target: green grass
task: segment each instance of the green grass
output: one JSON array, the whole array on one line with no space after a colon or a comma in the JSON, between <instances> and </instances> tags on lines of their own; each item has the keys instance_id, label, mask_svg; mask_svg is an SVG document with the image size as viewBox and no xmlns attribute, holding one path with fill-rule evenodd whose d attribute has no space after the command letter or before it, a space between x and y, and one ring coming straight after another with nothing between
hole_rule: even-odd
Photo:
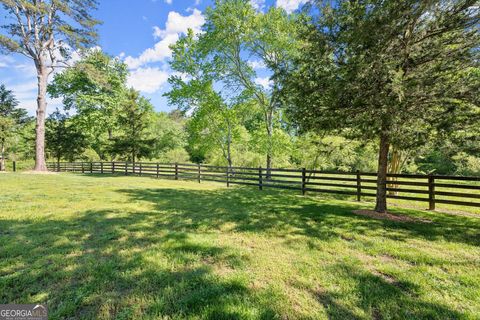
<instances>
[{"instance_id":1,"label":"green grass","mask_svg":"<svg viewBox=\"0 0 480 320\"><path fill-rule=\"evenodd\" d=\"M432 220L432 223L406 223L377 220L352 214L352 210L372 205L318 196L303 197L297 193L249 188L227 188L220 184L109 176L2 174L0 178L0 303L48 303L50 319L476 319L480 313L480 218L395 208L391 212Z\"/></svg>"}]
</instances>

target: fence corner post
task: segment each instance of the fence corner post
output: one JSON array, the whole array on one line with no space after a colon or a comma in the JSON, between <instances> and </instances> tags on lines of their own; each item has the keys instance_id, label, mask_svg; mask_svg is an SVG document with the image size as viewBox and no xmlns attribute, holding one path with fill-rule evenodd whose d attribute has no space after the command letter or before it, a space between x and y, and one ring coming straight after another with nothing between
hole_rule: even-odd
<instances>
[{"instance_id":1,"label":"fence corner post","mask_svg":"<svg viewBox=\"0 0 480 320\"><path fill-rule=\"evenodd\" d=\"M361 178L360 171L358 170L356 171L357 193L357 201L360 202L361 200Z\"/></svg>"},{"instance_id":2,"label":"fence corner post","mask_svg":"<svg viewBox=\"0 0 480 320\"><path fill-rule=\"evenodd\" d=\"M198 183L201 183L201 166L199 162L198 165Z\"/></svg>"},{"instance_id":3,"label":"fence corner post","mask_svg":"<svg viewBox=\"0 0 480 320\"><path fill-rule=\"evenodd\" d=\"M262 171L262 167L260 166L258 170L259 186L259 190L263 190L263 184Z\"/></svg>"},{"instance_id":4,"label":"fence corner post","mask_svg":"<svg viewBox=\"0 0 480 320\"><path fill-rule=\"evenodd\" d=\"M178 163L175 163L175 180L178 180Z\"/></svg>"},{"instance_id":5,"label":"fence corner post","mask_svg":"<svg viewBox=\"0 0 480 320\"><path fill-rule=\"evenodd\" d=\"M13 172L16 172L16 161L13 161Z\"/></svg>"},{"instance_id":6,"label":"fence corner post","mask_svg":"<svg viewBox=\"0 0 480 320\"><path fill-rule=\"evenodd\" d=\"M428 178L429 204L429 210L435 210L435 178L433 174L429 174Z\"/></svg>"},{"instance_id":7,"label":"fence corner post","mask_svg":"<svg viewBox=\"0 0 480 320\"><path fill-rule=\"evenodd\" d=\"M306 168L302 168L302 183L301 187L302 191L302 195L305 195L306 193Z\"/></svg>"}]
</instances>

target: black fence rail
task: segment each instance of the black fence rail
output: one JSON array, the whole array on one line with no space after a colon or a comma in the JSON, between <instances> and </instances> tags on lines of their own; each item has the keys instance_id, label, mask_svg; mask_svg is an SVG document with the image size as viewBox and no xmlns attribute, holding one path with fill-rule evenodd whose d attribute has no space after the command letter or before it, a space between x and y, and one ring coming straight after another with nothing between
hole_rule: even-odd
<instances>
[{"instance_id":1,"label":"black fence rail","mask_svg":"<svg viewBox=\"0 0 480 320\"><path fill-rule=\"evenodd\" d=\"M180 163L126 162L50 162L46 164L50 171L98 174L116 174L146 176L160 178L183 179L200 181L211 181L225 183L229 186L233 184L259 187L260 191L264 188L273 188L297 190L303 193L313 192L355 196L357 200L361 202L362 197L375 197L377 186L377 174L361 172L331 172L303 169L274 169L239 167L231 167L207 165ZM428 203L429 210L435 210L436 204L445 204L475 207L480 207L480 177L450 176L442 175L398 174L388 174L388 180L384 182L387 186L387 198Z\"/></svg>"}]
</instances>

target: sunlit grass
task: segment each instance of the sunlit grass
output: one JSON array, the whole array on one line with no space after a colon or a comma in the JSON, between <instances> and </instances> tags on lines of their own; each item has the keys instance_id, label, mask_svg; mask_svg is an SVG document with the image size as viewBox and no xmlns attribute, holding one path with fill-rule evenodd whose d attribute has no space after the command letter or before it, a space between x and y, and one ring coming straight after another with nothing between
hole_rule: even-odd
<instances>
[{"instance_id":1,"label":"sunlit grass","mask_svg":"<svg viewBox=\"0 0 480 320\"><path fill-rule=\"evenodd\" d=\"M254 188L227 188L221 184L152 179L148 178L55 174L49 175L1 174L0 182L0 303L48 303L50 319L357 319L475 319L480 313L480 218L395 208L392 212L429 220L433 223L398 223L353 215L352 210L372 206L320 195L303 197L296 192L265 190L261 192Z\"/></svg>"}]
</instances>

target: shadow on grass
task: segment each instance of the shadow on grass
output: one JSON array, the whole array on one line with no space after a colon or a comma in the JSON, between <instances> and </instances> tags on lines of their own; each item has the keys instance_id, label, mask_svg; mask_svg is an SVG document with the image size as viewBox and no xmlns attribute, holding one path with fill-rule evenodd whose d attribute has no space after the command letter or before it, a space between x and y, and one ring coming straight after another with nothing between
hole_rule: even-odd
<instances>
[{"instance_id":1,"label":"shadow on grass","mask_svg":"<svg viewBox=\"0 0 480 320\"><path fill-rule=\"evenodd\" d=\"M8 259L13 270L0 275L0 302L5 303L29 303L39 297L41 301L48 301L50 319L137 319L147 315L151 317L177 317L184 318L199 316L206 318L244 319L245 315L234 307L243 301L247 303L253 294L243 277L222 279L212 273L213 265L220 264L233 269L241 266L245 260L235 249L216 245L210 242L191 238L190 234L159 228L155 222L156 213L124 213L106 210L101 211L88 211L72 220L24 221L0 221L1 230L0 239L1 246L0 259ZM273 314L268 305L254 305L258 314Z\"/></svg>"},{"instance_id":2,"label":"shadow on grass","mask_svg":"<svg viewBox=\"0 0 480 320\"><path fill-rule=\"evenodd\" d=\"M291 191L264 190L260 192L252 188L242 188L222 189L210 191L183 189L123 189L118 191L128 195L132 200L146 201L154 205L156 210L172 210L177 214L165 216L160 224L174 230L219 229L227 224L235 226L234 231L247 232L260 232L273 233L279 237L294 234L325 240L339 237L346 232L360 235L373 230L383 231L382 236L398 241L419 237L432 241L443 240L480 246L480 219L436 213L421 216L431 219L434 223L410 222L397 222L386 220L378 220L353 214L352 211L366 204L357 204L353 202L330 201L331 197L303 197ZM421 215L420 211L394 208L392 212L398 212L402 214Z\"/></svg>"},{"instance_id":3,"label":"shadow on grass","mask_svg":"<svg viewBox=\"0 0 480 320\"><path fill-rule=\"evenodd\" d=\"M125 211L107 210L87 211L70 220L0 220L0 257L11 267L0 276L0 301L7 303L28 303L32 301L48 301L51 319L136 319L144 317L154 318L237 319L274 319L283 317L273 306L275 298L265 289L253 288L242 272L250 259L238 249L218 244L207 233L225 228L234 231L276 236L301 235L313 240L331 241L340 238L346 233L365 234L374 230L382 231L384 236L399 240L414 237L422 237L433 241L440 239L478 245L479 226L467 218L439 216L433 225L409 224L376 220L352 215L351 210L359 207L355 204L343 203L332 204L286 192L270 190L261 193L248 187L207 191L180 189L124 189L116 191L128 196L131 201L144 201L151 205L150 211ZM411 283L390 283L378 276L350 264L333 267L332 273L344 272L343 276L353 281L360 300L357 304L358 308L375 319L381 319L383 315L394 318L398 315L410 315L414 318L461 318L460 314L443 306L430 304L415 298L415 285ZM345 304L337 293L320 289L310 292L323 305L330 319L355 319L363 317ZM221 278L214 270L221 265L226 274L233 269L241 272ZM199 232L205 233L204 238L196 237Z\"/></svg>"}]
</instances>

